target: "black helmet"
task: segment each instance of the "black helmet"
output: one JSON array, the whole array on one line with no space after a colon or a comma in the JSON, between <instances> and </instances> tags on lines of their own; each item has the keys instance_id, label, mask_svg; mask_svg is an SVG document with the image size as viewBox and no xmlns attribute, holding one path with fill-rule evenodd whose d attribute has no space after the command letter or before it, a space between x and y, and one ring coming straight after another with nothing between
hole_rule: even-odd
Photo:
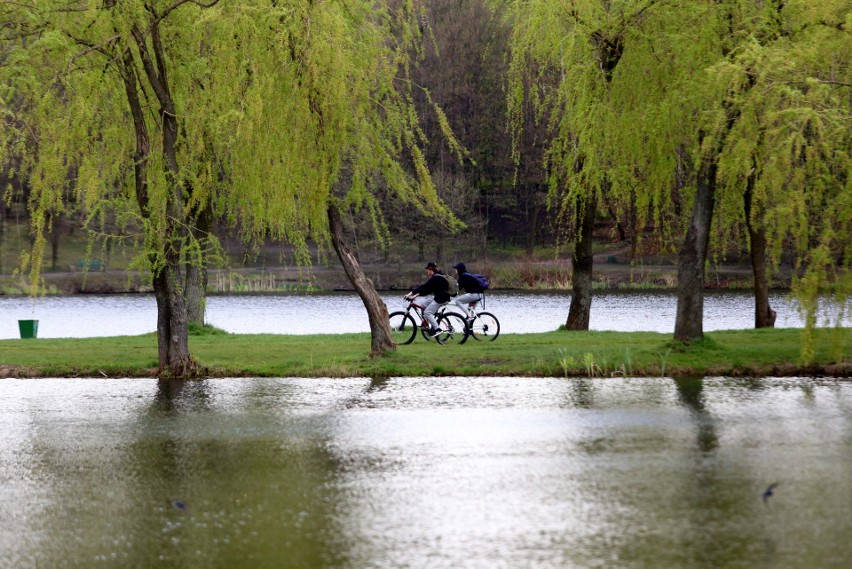
<instances>
[{"instance_id":1,"label":"black helmet","mask_svg":"<svg viewBox=\"0 0 852 569\"><path fill-rule=\"evenodd\" d=\"M466 267L464 263L460 262L453 266L454 270L455 269L461 274L466 272Z\"/></svg>"},{"instance_id":2,"label":"black helmet","mask_svg":"<svg viewBox=\"0 0 852 569\"><path fill-rule=\"evenodd\" d=\"M434 271L437 271L438 269L437 264L433 262L428 262L425 268L426 269L430 269Z\"/></svg>"}]
</instances>

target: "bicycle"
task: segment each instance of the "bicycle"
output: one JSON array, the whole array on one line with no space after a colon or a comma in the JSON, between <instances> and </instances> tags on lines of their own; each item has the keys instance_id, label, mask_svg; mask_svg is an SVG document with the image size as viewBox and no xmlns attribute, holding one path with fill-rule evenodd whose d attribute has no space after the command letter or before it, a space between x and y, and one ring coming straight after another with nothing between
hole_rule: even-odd
<instances>
[{"instance_id":1,"label":"bicycle","mask_svg":"<svg viewBox=\"0 0 852 569\"><path fill-rule=\"evenodd\" d=\"M401 311L396 311L389 314L389 319L392 339L398 345L410 344L415 338L419 328L424 339L429 340L433 339L429 331L430 326L424 315L425 306L417 303L414 299L405 299L405 309ZM445 311L446 305L440 307L436 314L436 320L441 331L434 339L441 344L457 342L461 343L466 339L467 327L463 317L457 313ZM421 325L416 324L420 321Z\"/></svg>"},{"instance_id":2,"label":"bicycle","mask_svg":"<svg viewBox=\"0 0 852 569\"><path fill-rule=\"evenodd\" d=\"M496 340L500 332L500 324L496 316L489 312L476 310L477 301L468 305L467 315L463 317L466 325L464 338L458 343L463 344L469 337L473 337L476 341L492 341Z\"/></svg>"}]
</instances>

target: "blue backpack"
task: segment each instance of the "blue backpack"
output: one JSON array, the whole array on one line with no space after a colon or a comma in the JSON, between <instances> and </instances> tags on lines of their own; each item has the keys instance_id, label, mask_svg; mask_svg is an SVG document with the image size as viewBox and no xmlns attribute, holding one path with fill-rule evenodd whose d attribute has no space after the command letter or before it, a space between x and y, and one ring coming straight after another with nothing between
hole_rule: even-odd
<instances>
[{"instance_id":1,"label":"blue backpack","mask_svg":"<svg viewBox=\"0 0 852 569\"><path fill-rule=\"evenodd\" d=\"M476 279L479 285L483 291L489 288L490 284L484 275L476 273L471 273L471 276Z\"/></svg>"}]
</instances>

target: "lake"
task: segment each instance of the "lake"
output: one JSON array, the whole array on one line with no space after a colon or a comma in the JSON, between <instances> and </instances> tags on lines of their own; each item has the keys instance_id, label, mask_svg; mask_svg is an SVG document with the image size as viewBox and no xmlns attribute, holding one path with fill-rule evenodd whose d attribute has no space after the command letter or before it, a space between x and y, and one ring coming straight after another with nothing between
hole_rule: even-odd
<instances>
[{"instance_id":1,"label":"lake","mask_svg":"<svg viewBox=\"0 0 852 569\"><path fill-rule=\"evenodd\" d=\"M442 377L371 379L219 379L185 383L138 379L0 379L0 568L267 568L708 568L846 568L852 559L852 382L805 378L727 379L608 378L602 379Z\"/></svg>"},{"instance_id":2,"label":"lake","mask_svg":"<svg viewBox=\"0 0 852 569\"><path fill-rule=\"evenodd\" d=\"M369 332L366 310L355 293L215 295L207 297L207 322L232 333L304 334ZM152 295L132 295L91 295L53 296L36 299L0 296L0 339L20 338L17 319L39 319L38 336L43 338L136 335L156 331L156 303ZM677 299L672 292L601 292L595 294L591 316L591 329L596 330L673 332ZM486 295L485 309L492 312L500 319L502 333L530 333L556 330L567 319L570 297L567 293L498 292ZM746 292L708 292L705 301L704 330L745 329L754 327L753 298ZM770 296L772 307L778 312L776 327L801 327L803 322L794 303L780 292ZM402 292L382 295L390 311L403 309ZM852 325L852 317L847 317L846 325Z\"/></svg>"}]
</instances>

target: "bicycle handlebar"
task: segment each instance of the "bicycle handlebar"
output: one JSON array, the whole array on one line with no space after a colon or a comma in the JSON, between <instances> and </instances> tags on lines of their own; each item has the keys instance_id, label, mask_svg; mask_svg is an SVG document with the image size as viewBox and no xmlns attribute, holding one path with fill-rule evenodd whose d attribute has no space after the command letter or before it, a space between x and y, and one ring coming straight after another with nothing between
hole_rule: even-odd
<instances>
[{"instance_id":1,"label":"bicycle handlebar","mask_svg":"<svg viewBox=\"0 0 852 569\"><path fill-rule=\"evenodd\" d=\"M417 304L415 301L417 297L411 298L405 297L404 295L403 299L406 304L406 307L414 306L416 308L421 310L425 309L425 305Z\"/></svg>"}]
</instances>

